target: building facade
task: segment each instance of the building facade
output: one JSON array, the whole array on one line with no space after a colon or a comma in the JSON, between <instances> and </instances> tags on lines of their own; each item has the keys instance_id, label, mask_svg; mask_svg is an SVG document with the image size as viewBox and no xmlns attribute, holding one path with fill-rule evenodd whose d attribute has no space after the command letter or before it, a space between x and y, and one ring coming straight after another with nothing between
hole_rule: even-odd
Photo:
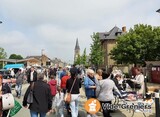
<instances>
[{"instance_id":1,"label":"building facade","mask_svg":"<svg viewBox=\"0 0 160 117\"><path fill-rule=\"evenodd\" d=\"M101 67L106 68L111 68L114 64L115 66L115 62L112 58L111 60L111 56L109 55L111 50L116 46L116 41L117 37L121 35L126 33L126 27L122 27L122 29L121 29L116 26L113 28L108 32L99 32L100 42L101 40L102 49L104 52L104 62L101 66Z\"/></svg>"}]
</instances>

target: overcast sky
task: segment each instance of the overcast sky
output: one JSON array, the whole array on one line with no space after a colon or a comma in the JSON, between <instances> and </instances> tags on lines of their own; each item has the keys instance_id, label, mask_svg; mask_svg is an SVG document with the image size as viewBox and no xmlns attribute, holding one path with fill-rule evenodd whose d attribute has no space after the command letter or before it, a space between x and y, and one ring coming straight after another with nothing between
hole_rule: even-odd
<instances>
[{"instance_id":1,"label":"overcast sky","mask_svg":"<svg viewBox=\"0 0 160 117\"><path fill-rule=\"evenodd\" d=\"M111 30L115 26L119 27L126 26L128 30L136 24L140 23L149 24L155 26L160 25L160 14L155 12L156 10L160 8L160 0L0 0L0 20L3 22L0 26L0 47L3 47L7 53L8 57L13 53L22 55L24 57L31 55L41 55L41 50L44 49L44 53L50 58L56 57L61 59L67 62L73 61L74 51L76 40L78 38L80 46L81 54L86 47L88 54L90 51L90 45L92 42L91 35L95 32L103 32Z\"/></svg>"}]
</instances>

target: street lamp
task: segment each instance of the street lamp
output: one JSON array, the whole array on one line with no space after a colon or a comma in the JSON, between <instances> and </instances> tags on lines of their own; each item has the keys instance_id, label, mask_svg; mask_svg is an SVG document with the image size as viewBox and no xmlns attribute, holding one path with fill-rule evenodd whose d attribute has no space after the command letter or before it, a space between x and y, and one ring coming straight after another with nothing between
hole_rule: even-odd
<instances>
[{"instance_id":1,"label":"street lamp","mask_svg":"<svg viewBox=\"0 0 160 117\"><path fill-rule=\"evenodd\" d=\"M43 56L44 52L43 54L44 50L45 49L41 49L41 66L43 66Z\"/></svg>"},{"instance_id":2,"label":"street lamp","mask_svg":"<svg viewBox=\"0 0 160 117\"><path fill-rule=\"evenodd\" d=\"M160 13L160 9L159 8L156 12Z\"/></svg>"}]
</instances>

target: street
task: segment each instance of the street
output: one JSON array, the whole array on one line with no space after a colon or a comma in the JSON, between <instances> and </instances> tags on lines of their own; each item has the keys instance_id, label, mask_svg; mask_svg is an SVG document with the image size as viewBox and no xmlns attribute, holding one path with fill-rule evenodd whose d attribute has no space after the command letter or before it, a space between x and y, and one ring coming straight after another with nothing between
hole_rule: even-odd
<instances>
[{"instance_id":1,"label":"street","mask_svg":"<svg viewBox=\"0 0 160 117\"><path fill-rule=\"evenodd\" d=\"M84 104L86 101L84 90L82 87L81 89L80 95L81 99L80 97L79 112L79 117L85 117L87 116L86 112L84 108ZM120 109L118 110L117 110L111 113L112 117L132 117L133 111L129 110L131 111L124 109ZM22 108L14 117L30 117L29 109L27 109L23 107ZM28 87L28 84L23 84L22 97L19 99L15 97L16 100L21 104L22 104L23 96L27 87ZM146 117L155 117L155 106L153 103L152 108L152 112L150 113L145 113ZM135 112L133 117L143 117L143 113L141 112ZM97 117L103 117L101 112L99 112L95 115L97 115ZM57 117L53 114L49 114L51 115L47 115L47 117ZM13 95L15 96L15 92L16 91L12 90ZM63 113L65 114L65 117L67 117L66 114L67 113Z\"/></svg>"},{"instance_id":2,"label":"street","mask_svg":"<svg viewBox=\"0 0 160 117\"><path fill-rule=\"evenodd\" d=\"M14 117L30 117L29 109L27 109L23 107L22 108ZM84 103L83 103L85 99L84 100L84 96L80 96L82 97L81 100L81 101L79 105L80 110L79 111L79 117L85 117L86 115L86 113L83 107L84 105ZM24 84L22 90L22 97L19 99L15 97L15 92L13 89L12 92L16 100L21 104L22 104L23 98L23 96L26 90L29 85L28 84ZM55 114L49 114L51 115L47 115L47 117L56 117ZM66 113L64 113L65 115L66 117Z\"/></svg>"}]
</instances>

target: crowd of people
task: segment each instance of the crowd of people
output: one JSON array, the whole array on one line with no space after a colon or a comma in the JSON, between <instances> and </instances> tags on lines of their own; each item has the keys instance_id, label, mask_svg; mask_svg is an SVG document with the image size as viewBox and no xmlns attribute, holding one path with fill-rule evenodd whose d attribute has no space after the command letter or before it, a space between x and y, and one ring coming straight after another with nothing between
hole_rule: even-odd
<instances>
[{"instance_id":1,"label":"crowd of people","mask_svg":"<svg viewBox=\"0 0 160 117\"><path fill-rule=\"evenodd\" d=\"M99 69L95 71L90 68L85 69L82 67L77 67L73 64L72 68L66 68L68 67L62 68L63 67L46 69L42 72L38 74L33 66L24 73L20 68L15 75L16 81L16 86L15 88L17 96L19 99L21 96L23 80L26 80L30 84L25 93L22 104L25 108L29 108L31 117L38 117L39 114L42 117L46 117L46 114L56 114L57 117L64 117L64 110L66 109L67 113L72 117L78 117L78 113L80 97L80 89L84 84L84 91L87 99L94 98L98 99L102 103L107 103L111 104L117 94L119 98L123 98L123 91L130 88L131 90L136 89L136 91L139 95L143 96L144 92L144 77L140 68L135 68L136 74L135 79L124 79L122 72L114 71L109 74L103 70ZM71 93L71 103L65 103L64 98L66 93ZM102 108L103 116L106 117L111 117L110 110ZM1 94L11 92L5 85L1 85ZM29 104L27 99L29 94L32 89L33 93L33 102ZM96 115L91 114L87 112L87 117L96 117ZM141 86L137 89L137 84ZM6 111L2 112L5 116ZM0 75L0 79L2 79L1 77Z\"/></svg>"}]
</instances>

